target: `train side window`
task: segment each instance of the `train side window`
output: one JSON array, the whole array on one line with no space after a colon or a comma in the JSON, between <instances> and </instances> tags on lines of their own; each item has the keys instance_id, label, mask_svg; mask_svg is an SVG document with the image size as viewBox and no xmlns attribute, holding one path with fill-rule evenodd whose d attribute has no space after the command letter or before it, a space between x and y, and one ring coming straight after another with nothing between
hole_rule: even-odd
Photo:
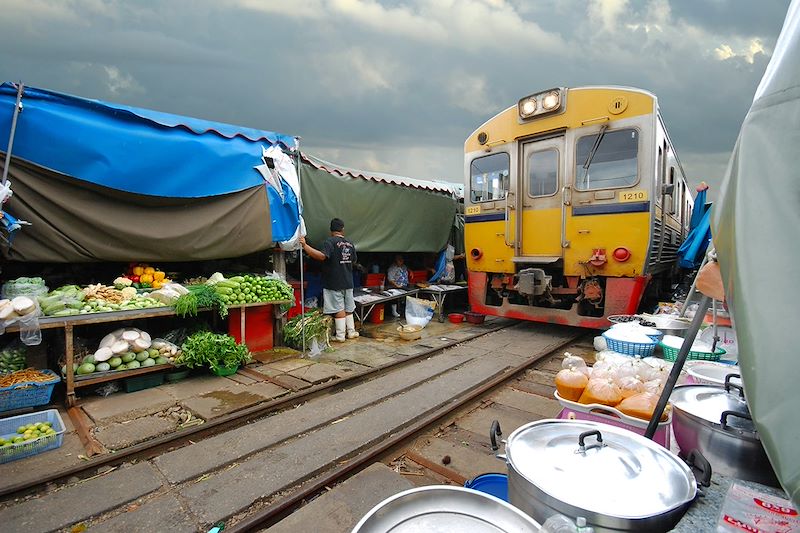
<instances>
[{"instance_id":1,"label":"train side window","mask_svg":"<svg viewBox=\"0 0 800 533\"><path fill-rule=\"evenodd\" d=\"M508 153L499 152L489 155L474 159L470 166L470 196L471 202L481 202L497 200L505 198L509 183L510 158Z\"/></svg>"},{"instance_id":2,"label":"train side window","mask_svg":"<svg viewBox=\"0 0 800 533\"><path fill-rule=\"evenodd\" d=\"M608 131L582 137L578 139L576 150L575 181L576 188L580 190L590 190L610 188L628 187L638 182L637 162L638 156L638 132L634 129L623 129L614 131Z\"/></svg>"},{"instance_id":3,"label":"train side window","mask_svg":"<svg viewBox=\"0 0 800 533\"><path fill-rule=\"evenodd\" d=\"M555 194L558 188L558 152L555 148L541 151L534 152L529 155L527 163L528 171L528 194L532 196L549 196Z\"/></svg>"}]
</instances>

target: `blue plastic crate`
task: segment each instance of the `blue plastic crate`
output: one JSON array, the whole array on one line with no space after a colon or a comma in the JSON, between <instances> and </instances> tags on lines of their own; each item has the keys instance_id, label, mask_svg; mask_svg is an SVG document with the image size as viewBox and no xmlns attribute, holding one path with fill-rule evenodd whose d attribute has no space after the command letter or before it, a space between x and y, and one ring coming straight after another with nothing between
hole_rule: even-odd
<instances>
[{"instance_id":1,"label":"blue plastic crate","mask_svg":"<svg viewBox=\"0 0 800 533\"><path fill-rule=\"evenodd\" d=\"M652 356L655 348L658 343L654 340L648 343L640 343L620 340L611 338L604 333L603 333L608 349L622 354L637 357L647 357Z\"/></svg>"},{"instance_id":2,"label":"blue plastic crate","mask_svg":"<svg viewBox=\"0 0 800 533\"><path fill-rule=\"evenodd\" d=\"M62 445L65 427L58 410L54 409L0 419L0 437L6 438L17 436L17 428L24 425L40 422L51 422L56 434L33 441L14 444L0 447L0 464L32 456L50 450L58 448Z\"/></svg>"},{"instance_id":3,"label":"blue plastic crate","mask_svg":"<svg viewBox=\"0 0 800 533\"><path fill-rule=\"evenodd\" d=\"M27 382L21 383L8 387L0 388L0 411L5 411L48 404L50 400L55 384L59 383L61 379L56 373L50 370L41 370L41 372L52 376L52 380L45 382Z\"/></svg>"}]
</instances>

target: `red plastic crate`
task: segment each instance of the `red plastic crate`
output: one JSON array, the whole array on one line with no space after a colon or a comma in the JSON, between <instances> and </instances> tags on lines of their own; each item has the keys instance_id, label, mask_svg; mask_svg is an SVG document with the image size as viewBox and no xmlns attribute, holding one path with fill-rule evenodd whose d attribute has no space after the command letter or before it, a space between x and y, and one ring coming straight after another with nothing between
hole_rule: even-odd
<instances>
[{"instance_id":1,"label":"red plastic crate","mask_svg":"<svg viewBox=\"0 0 800 533\"><path fill-rule=\"evenodd\" d=\"M264 304L266 305L246 308L245 317L245 335L244 344L246 344L251 352L267 351L273 349L273 327L274 317L272 304ZM241 336L241 308L230 308L228 317L229 333L239 344L243 343Z\"/></svg>"}]
</instances>

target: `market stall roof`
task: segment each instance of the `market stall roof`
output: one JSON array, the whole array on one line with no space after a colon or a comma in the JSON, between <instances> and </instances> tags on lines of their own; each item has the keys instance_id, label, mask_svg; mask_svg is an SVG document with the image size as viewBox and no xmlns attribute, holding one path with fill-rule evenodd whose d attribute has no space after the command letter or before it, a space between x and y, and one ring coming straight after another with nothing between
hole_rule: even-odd
<instances>
[{"instance_id":1,"label":"market stall roof","mask_svg":"<svg viewBox=\"0 0 800 533\"><path fill-rule=\"evenodd\" d=\"M262 149L276 145L287 151L296 147L294 137L73 96L25 86L22 98L23 111L18 115L9 174L15 194L6 206L10 213L33 224L17 232L11 248L4 251L9 259L24 261L63 262L145 260L152 261L189 261L241 256L268 248L272 242L290 239L299 224L297 199L291 190L282 195L269 185L256 167L263 164ZM17 85L10 83L0 84L0 162L5 159L17 95Z\"/></svg>"},{"instance_id":2,"label":"market stall roof","mask_svg":"<svg viewBox=\"0 0 800 533\"><path fill-rule=\"evenodd\" d=\"M449 194L457 198L463 198L464 190L463 184L456 183L438 180L425 180L382 173L371 171L353 169L329 162L308 154L302 152L302 159L317 168L328 172L337 175L414 188Z\"/></svg>"},{"instance_id":3,"label":"market stall roof","mask_svg":"<svg viewBox=\"0 0 800 533\"><path fill-rule=\"evenodd\" d=\"M325 162L303 153L299 170L302 187L303 213L309 241L313 244L322 242L329 234L329 221L336 216L345 221L345 233L360 252L439 252L447 245L459 205L457 184L419 180L352 170Z\"/></svg>"},{"instance_id":4,"label":"market stall roof","mask_svg":"<svg viewBox=\"0 0 800 533\"><path fill-rule=\"evenodd\" d=\"M800 211L798 207L800 188L797 148L800 142L800 0L793 0L771 59L743 124L721 188L721 194L713 209L713 238L726 287L726 295L737 333L739 362L749 407L769 459L782 485L795 504L800 504L800 453L796 450L800 437L800 412L798 408L798 384L800 380L800 363L797 352L797 322L800 293L797 276L800 259Z\"/></svg>"}]
</instances>

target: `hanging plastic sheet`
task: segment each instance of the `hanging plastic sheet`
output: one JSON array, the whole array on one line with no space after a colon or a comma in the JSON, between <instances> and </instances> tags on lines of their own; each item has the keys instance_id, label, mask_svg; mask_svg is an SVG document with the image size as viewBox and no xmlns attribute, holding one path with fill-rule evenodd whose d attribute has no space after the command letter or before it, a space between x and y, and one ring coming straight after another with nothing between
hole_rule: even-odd
<instances>
[{"instance_id":1,"label":"hanging plastic sheet","mask_svg":"<svg viewBox=\"0 0 800 533\"><path fill-rule=\"evenodd\" d=\"M800 123L800 0L792 0L771 59L743 124L722 185L720 198L713 209L714 242L724 281L726 297L737 333L739 363L749 408L768 457L783 487L796 505L800 502L800 453L796 450L800 437L800 411L798 407L798 384L800 380L800 360L797 353L798 303L800 299L800 285L797 280L800 251L799 169Z\"/></svg>"}]
</instances>

